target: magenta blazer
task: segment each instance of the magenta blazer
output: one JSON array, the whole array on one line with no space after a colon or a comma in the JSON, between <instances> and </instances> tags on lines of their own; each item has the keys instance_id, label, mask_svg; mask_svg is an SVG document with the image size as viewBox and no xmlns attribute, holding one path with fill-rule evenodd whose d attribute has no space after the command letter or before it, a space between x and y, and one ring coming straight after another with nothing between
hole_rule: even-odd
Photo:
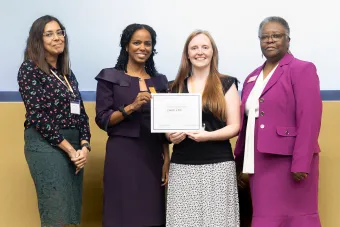
<instances>
[{"instance_id":1,"label":"magenta blazer","mask_svg":"<svg viewBox=\"0 0 340 227\"><path fill-rule=\"evenodd\" d=\"M259 99L259 111L258 126L257 147L254 149L263 153L292 156L292 161L291 172L309 172L311 163L314 153L321 152L318 143L318 138L321 125L322 107L322 101L320 93L319 79L317 74L315 64L297 59L292 54L286 54L279 63L279 65L270 79L262 93ZM245 143L247 116L245 116L245 104L249 95L255 84L257 78L265 64L263 64L250 74L246 79L243 85L241 111L241 128L236 145L234 153L236 162L242 166L243 160Z\"/></svg>"}]
</instances>

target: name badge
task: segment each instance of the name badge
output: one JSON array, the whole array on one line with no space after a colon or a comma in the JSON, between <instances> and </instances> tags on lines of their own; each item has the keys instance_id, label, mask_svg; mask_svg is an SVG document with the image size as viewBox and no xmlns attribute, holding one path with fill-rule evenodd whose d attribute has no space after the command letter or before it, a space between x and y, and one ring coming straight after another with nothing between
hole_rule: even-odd
<instances>
[{"instance_id":1,"label":"name badge","mask_svg":"<svg viewBox=\"0 0 340 227\"><path fill-rule=\"evenodd\" d=\"M255 75L255 76L250 77L247 82L248 83L255 81L258 76L259 75Z\"/></svg>"},{"instance_id":2,"label":"name badge","mask_svg":"<svg viewBox=\"0 0 340 227\"><path fill-rule=\"evenodd\" d=\"M157 93L154 87L149 87L150 92L153 93Z\"/></svg>"},{"instance_id":3,"label":"name badge","mask_svg":"<svg viewBox=\"0 0 340 227\"><path fill-rule=\"evenodd\" d=\"M73 100L69 102L71 103L70 104L71 114L75 114L80 115L80 100Z\"/></svg>"}]
</instances>

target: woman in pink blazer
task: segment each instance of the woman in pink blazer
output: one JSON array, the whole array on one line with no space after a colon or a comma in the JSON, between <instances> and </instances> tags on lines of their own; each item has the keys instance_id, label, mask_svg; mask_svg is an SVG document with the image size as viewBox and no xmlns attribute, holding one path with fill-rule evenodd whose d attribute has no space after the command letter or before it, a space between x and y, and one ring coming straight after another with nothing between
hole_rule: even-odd
<instances>
[{"instance_id":1,"label":"woman in pink blazer","mask_svg":"<svg viewBox=\"0 0 340 227\"><path fill-rule=\"evenodd\" d=\"M253 71L246 79L243 85L241 109L242 113L241 128L235 150L235 157L239 171L249 175L253 207L252 227L321 227L318 211L318 202L319 150L318 139L321 124L322 106L319 84L319 79L314 64L296 58L289 52L290 36L290 30L288 24L282 17L268 17L259 25L259 34L261 50L266 59L265 63Z\"/></svg>"}]
</instances>

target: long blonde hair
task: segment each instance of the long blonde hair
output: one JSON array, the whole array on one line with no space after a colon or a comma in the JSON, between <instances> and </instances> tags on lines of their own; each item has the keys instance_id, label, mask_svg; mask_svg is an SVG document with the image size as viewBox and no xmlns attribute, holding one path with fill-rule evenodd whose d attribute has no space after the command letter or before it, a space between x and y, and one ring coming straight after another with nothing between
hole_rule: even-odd
<instances>
[{"instance_id":1,"label":"long blonde hair","mask_svg":"<svg viewBox=\"0 0 340 227\"><path fill-rule=\"evenodd\" d=\"M189 59L188 52L189 43L190 43L192 39L198 35L202 34L206 35L209 39L211 43L213 50L213 54L210 65L210 70L209 75L206 82L202 97L202 101L203 107L209 109L214 115L216 117L221 120L226 121L225 112L226 114L226 106L225 101L222 84L220 78L226 76L219 73L218 70L218 50L215 42L209 32L200 30L196 30L190 34L185 43L182 55L181 63L175 80L171 85L171 89L178 89L179 93L183 92L184 84L185 79L192 74L192 64Z\"/></svg>"}]
</instances>

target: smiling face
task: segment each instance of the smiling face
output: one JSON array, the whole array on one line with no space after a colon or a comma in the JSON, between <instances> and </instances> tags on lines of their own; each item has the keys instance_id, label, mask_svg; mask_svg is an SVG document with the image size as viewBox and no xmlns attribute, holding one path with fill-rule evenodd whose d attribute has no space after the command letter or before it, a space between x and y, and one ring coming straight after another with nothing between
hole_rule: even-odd
<instances>
[{"instance_id":1,"label":"smiling face","mask_svg":"<svg viewBox=\"0 0 340 227\"><path fill-rule=\"evenodd\" d=\"M277 22L267 22L263 27L260 36L260 40L261 50L264 56L269 60L280 60L287 52L289 48L289 44L290 40L283 25Z\"/></svg>"},{"instance_id":2,"label":"smiling face","mask_svg":"<svg viewBox=\"0 0 340 227\"><path fill-rule=\"evenodd\" d=\"M213 55L213 50L211 42L209 38L204 34L200 34L196 36L189 42L188 49L188 57L193 67L201 68L210 67L211 62Z\"/></svg>"},{"instance_id":3,"label":"smiling face","mask_svg":"<svg viewBox=\"0 0 340 227\"><path fill-rule=\"evenodd\" d=\"M45 25L43 35L43 43L45 51L45 53L48 57L48 55L57 57L59 54L63 53L65 46L65 31L62 30L59 24L55 21L51 21Z\"/></svg>"},{"instance_id":4,"label":"smiling face","mask_svg":"<svg viewBox=\"0 0 340 227\"><path fill-rule=\"evenodd\" d=\"M151 54L152 50L152 39L150 33L145 29L140 29L136 31L135 31L131 38L131 39L127 47L127 51L129 56L129 63L141 64L145 64L146 60L147 61Z\"/></svg>"}]
</instances>

